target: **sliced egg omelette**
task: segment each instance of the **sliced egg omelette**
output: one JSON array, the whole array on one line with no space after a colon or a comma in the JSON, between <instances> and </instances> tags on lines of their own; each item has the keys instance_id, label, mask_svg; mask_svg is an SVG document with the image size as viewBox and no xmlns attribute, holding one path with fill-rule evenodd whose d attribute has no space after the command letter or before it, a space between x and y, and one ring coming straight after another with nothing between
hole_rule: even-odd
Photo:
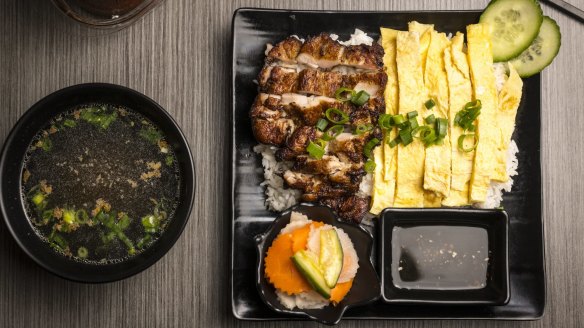
<instances>
[{"instance_id":1,"label":"sliced egg omelette","mask_svg":"<svg viewBox=\"0 0 584 328\"><path fill-rule=\"evenodd\" d=\"M494 171L496 146L500 137L500 132L497 127L496 118L497 103L498 99L493 68L492 46L490 37L491 29L488 24L475 24L467 26L467 37L468 57L474 96L473 98L481 100L482 106L481 113L477 120L477 133L479 140L476 150L470 188L470 202L482 202L486 200L487 194Z\"/></svg>"},{"instance_id":2,"label":"sliced egg omelette","mask_svg":"<svg viewBox=\"0 0 584 328\"><path fill-rule=\"evenodd\" d=\"M381 146L374 149L374 155L376 166L373 179L374 187L373 185L372 202L370 212L377 215L385 208L392 207L394 203L396 183L397 161L397 147L391 147L384 141ZM398 114L398 88L396 58L396 46L397 30L381 28L381 43L384 50L384 68L388 78L384 94L386 109L385 113L392 115ZM384 140L392 140L396 137L397 133L394 128L390 131L385 133Z\"/></svg>"},{"instance_id":3,"label":"sliced egg omelette","mask_svg":"<svg viewBox=\"0 0 584 328\"><path fill-rule=\"evenodd\" d=\"M443 118L448 119L449 115L449 91L443 53L450 46L450 42L445 33L439 33L433 30L430 32L431 39L427 54L424 80L428 93L428 98L434 100L435 106L425 112L424 118L432 114L436 118ZM424 176L424 189L435 193L440 199L448 196L450 192L451 176L451 154L450 137L447 133L442 143L426 148L426 154ZM436 205L438 208L441 204L439 199Z\"/></svg>"},{"instance_id":4,"label":"sliced egg omelette","mask_svg":"<svg viewBox=\"0 0 584 328\"><path fill-rule=\"evenodd\" d=\"M449 121L451 145L451 187L449 196L441 201L444 206L464 206L470 204L469 197L469 184L471 177L473 166L475 151L465 152L458 149L457 141L459 136L463 134L463 129L453 123L453 119L456 115L466 104L472 100L472 90L468 62L466 55L463 50L464 35L459 32L452 38L450 47L445 50L444 56L449 88Z\"/></svg>"},{"instance_id":5,"label":"sliced egg omelette","mask_svg":"<svg viewBox=\"0 0 584 328\"><path fill-rule=\"evenodd\" d=\"M406 32L381 27L381 44L384 50L384 68L389 78L385 92L386 114L395 115L417 111L417 123L422 126L429 115L449 120L448 132L443 142L427 146L418 138L406 146L401 143L392 148L386 141L374 151L376 165L372 195L371 213L378 214L386 207L418 207L463 206L484 202L492 185L509 179L507 171L507 155L515 124L515 119L522 95L522 81L513 66L507 63L509 75L498 93L497 88L490 39L491 27L485 24L467 25L467 45L464 44L464 34L459 32L450 40L445 34L435 31L433 25L410 22ZM476 131L465 131L453 121L457 113L473 100L481 100L481 110L476 122ZM466 152L459 148L458 141L461 134L477 133L478 139L477 147ZM397 127L385 132L384 141L393 140L397 137ZM425 107L426 100L432 100L435 105L429 109Z\"/></svg>"},{"instance_id":6,"label":"sliced egg omelette","mask_svg":"<svg viewBox=\"0 0 584 328\"><path fill-rule=\"evenodd\" d=\"M399 101L399 114L405 115L412 111L420 111L427 97L423 80L422 62L420 55L420 40L418 32L408 32L398 31L396 41L396 58L398 77ZM423 188L425 149L423 142L415 138L412 143L404 147L400 142L398 146L396 189L396 193L394 207L424 207L424 192ZM421 115L417 115L418 124L423 125Z\"/></svg>"}]
</instances>

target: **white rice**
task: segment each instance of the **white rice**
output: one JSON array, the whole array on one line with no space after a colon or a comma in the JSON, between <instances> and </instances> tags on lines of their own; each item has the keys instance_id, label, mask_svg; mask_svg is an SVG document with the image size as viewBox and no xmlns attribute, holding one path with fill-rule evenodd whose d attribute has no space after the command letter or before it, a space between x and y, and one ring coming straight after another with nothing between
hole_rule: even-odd
<instances>
[{"instance_id":1,"label":"white rice","mask_svg":"<svg viewBox=\"0 0 584 328\"><path fill-rule=\"evenodd\" d=\"M355 29L355 31L351 36L349 40L345 41L337 41L341 44L345 46L357 45L364 44L370 46L372 45L374 41L373 38L369 37L365 32L359 29ZM330 34L331 39L336 40L338 40L339 36L335 34Z\"/></svg>"},{"instance_id":2,"label":"white rice","mask_svg":"<svg viewBox=\"0 0 584 328\"><path fill-rule=\"evenodd\" d=\"M281 304L285 307L289 309L299 308L300 309L320 309L330 304L330 302L315 291L309 291L301 293L297 295L289 295L276 289L276 294Z\"/></svg>"},{"instance_id":3,"label":"white rice","mask_svg":"<svg viewBox=\"0 0 584 328\"><path fill-rule=\"evenodd\" d=\"M507 156L507 173L509 177L508 182L500 182L492 181L489 189L487 193L487 197L485 202L473 204L473 207L490 209L499 207L502 201L503 197L503 192L510 192L512 188L513 182L513 177L518 174L517 170L518 166L517 152L519 151L518 147L514 140L512 140L509 146Z\"/></svg>"},{"instance_id":4,"label":"white rice","mask_svg":"<svg viewBox=\"0 0 584 328\"><path fill-rule=\"evenodd\" d=\"M266 199L265 203L270 210L277 211L281 211L298 203L301 196L301 191L289 188L285 188L283 179L280 175L287 170L291 168L291 163L287 162L280 162L276 161L275 154L277 147L260 144L254 147L254 151L262 155L262 165L264 169L264 182L261 183L261 186L266 186Z\"/></svg>"}]
</instances>

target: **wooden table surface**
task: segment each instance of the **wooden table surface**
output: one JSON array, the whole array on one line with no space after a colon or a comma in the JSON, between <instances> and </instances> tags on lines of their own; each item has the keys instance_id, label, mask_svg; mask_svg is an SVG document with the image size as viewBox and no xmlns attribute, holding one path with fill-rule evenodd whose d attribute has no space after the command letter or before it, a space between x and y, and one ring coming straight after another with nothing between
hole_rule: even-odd
<instances>
[{"instance_id":1,"label":"wooden table surface","mask_svg":"<svg viewBox=\"0 0 584 328\"><path fill-rule=\"evenodd\" d=\"M287 1L230 1L168 0L134 25L119 32L97 35L68 21L46 0L0 0L0 143L4 140L16 120L37 100L58 89L83 82L110 82L136 89L157 101L173 115L185 132L196 158L197 178L197 193L193 212L185 232L172 250L161 260L145 272L123 281L104 285L85 285L62 280L41 269L20 250L2 222L0 226L0 327L293 327L318 326L309 322L254 323L237 321L232 317L228 290L230 155L228 135L230 103L230 45L232 12L239 7L345 10L418 10L483 9L488 1L441 0L437 1L380 1L376 0L332 1L323 0ZM340 325L347 327L584 327L584 219L584 200L580 189L584 184L584 151L580 148L584 140L584 94L583 90L584 62L584 26L544 4L544 12L559 23L563 34L561 51L552 66L542 74L542 145L545 235L546 239L547 299L546 313L542 320L530 322L447 321L345 321ZM583 9L584 0L570 0Z\"/></svg>"}]
</instances>

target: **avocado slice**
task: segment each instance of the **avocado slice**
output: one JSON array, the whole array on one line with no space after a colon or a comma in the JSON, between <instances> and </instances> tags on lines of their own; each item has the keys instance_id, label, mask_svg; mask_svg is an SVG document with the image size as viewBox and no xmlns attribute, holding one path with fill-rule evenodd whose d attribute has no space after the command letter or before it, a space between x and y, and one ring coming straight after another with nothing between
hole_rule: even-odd
<instances>
[{"instance_id":1,"label":"avocado slice","mask_svg":"<svg viewBox=\"0 0 584 328\"><path fill-rule=\"evenodd\" d=\"M335 287L342 270L344 256L340 240L335 229L330 229L328 230L321 230L320 235L320 266L323 270L323 276L328 287L333 288Z\"/></svg>"},{"instance_id":2,"label":"avocado slice","mask_svg":"<svg viewBox=\"0 0 584 328\"><path fill-rule=\"evenodd\" d=\"M327 284L319 267L315 260L305 250L300 250L294 254L291 258L296 267L302 275L315 291L325 298L330 300L331 289Z\"/></svg>"}]
</instances>

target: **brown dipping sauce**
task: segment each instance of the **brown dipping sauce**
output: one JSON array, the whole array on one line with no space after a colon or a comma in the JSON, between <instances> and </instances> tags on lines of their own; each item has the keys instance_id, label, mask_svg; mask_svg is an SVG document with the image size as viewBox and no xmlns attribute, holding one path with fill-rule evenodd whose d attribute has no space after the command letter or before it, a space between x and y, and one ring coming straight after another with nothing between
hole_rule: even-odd
<instances>
[{"instance_id":1,"label":"brown dipping sauce","mask_svg":"<svg viewBox=\"0 0 584 328\"><path fill-rule=\"evenodd\" d=\"M416 289L439 290L479 289L485 287L487 282L487 270L489 263L488 231L481 227L428 225L428 226L394 227L392 234L392 260L391 267L394 285L399 288Z\"/></svg>"},{"instance_id":2,"label":"brown dipping sauce","mask_svg":"<svg viewBox=\"0 0 584 328\"><path fill-rule=\"evenodd\" d=\"M93 14L110 16L115 15L124 15L128 13L137 7L146 0L74 0L73 2L78 6L83 9Z\"/></svg>"}]
</instances>

